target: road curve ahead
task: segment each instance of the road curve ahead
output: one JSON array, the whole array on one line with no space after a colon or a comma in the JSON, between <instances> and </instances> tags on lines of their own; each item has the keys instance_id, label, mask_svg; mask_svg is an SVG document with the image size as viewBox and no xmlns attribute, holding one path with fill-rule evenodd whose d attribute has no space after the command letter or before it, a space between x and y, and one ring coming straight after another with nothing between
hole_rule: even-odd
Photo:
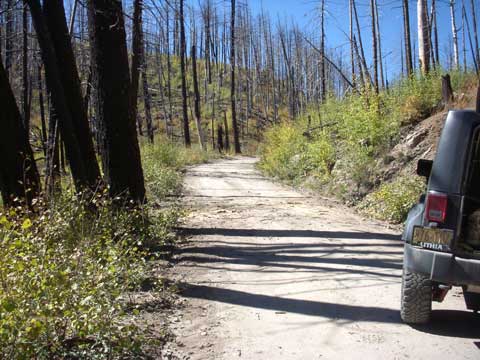
<instances>
[{"instance_id":1,"label":"road curve ahead","mask_svg":"<svg viewBox=\"0 0 480 360\"><path fill-rule=\"evenodd\" d=\"M297 192L266 179L255 168L255 158L240 157L193 167L187 172L185 180L185 202L192 210L182 229L186 242L177 254L174 272L186 304L176 315L174 330L179 358L189 359L480 359L480 319L466 311L459 291L452 291L443 304L434 304L433 322L430 326L413 328L400 322L399 306L402 259L402 244L397 233L375 222L366 220L339 205Z\"/></svg>"}]
</instances>

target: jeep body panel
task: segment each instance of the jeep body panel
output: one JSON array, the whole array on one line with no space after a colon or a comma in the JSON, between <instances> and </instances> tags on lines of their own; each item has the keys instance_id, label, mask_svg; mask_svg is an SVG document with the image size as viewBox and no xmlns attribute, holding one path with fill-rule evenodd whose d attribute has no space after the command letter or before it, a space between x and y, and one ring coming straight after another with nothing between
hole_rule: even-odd
<instances>
[{"instance_id":1,"label":"jeep body panel","mask_svg":"<svg viewBox=\"0 0 480 360\"><path fill-rule=\"evenodd\" d=\"M462 110L464 111L450 111L448 115L443 129L439 141L436 155L433 163L432 170L429 180L428 191L436 191L448 194L462 194L464 175L470 152L470 147L475 128L480 125L480 114L473 111Z\"/></svg>"},{"instance_id":2,"label":"jeep body panel","mask_svg":"<svg viewBox=\"0 0 480 360\"><path fill-rule=\"evenodd\" d=\"M469 285L480 285L480 260L462 258L449 253L434 251L416 247L409 244L405 244L404 255L404 267L409 270L427 276L433 281L440 283L458 286Z\"/></svg>"},{"instance_id":3,"label":"jeep body panel","mask_svg":"<svg viewBox=\"0 0 480 360\"><path fill-rule=\"evenodd\" d=\"M434 282L452 285L480 285L480 260L468 258L456 251L456 245L460 237L465 203L466 195L466 181L472 150L472 143L476 133L480 127L480 114L473 111L450 111L441 134L436 155L433 162L427 188L427 197L430 192L444 193L448 200L445 222L433 225L439 228L453 230L454 236L451 246L451 252L436 251L412 245L413 231L415 226L431 227L425 213L425 195L410 211L406 220L402 238L405 242L404 257L404 269L424 275Z\"/></svg>"}]
</instances>

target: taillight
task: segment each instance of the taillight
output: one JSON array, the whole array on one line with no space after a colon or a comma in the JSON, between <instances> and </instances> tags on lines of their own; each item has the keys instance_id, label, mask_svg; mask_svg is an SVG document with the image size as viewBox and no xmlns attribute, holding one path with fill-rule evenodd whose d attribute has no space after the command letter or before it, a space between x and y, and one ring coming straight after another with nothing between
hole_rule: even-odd
<instances>
[{"instance_id":1,"label":"taillight","mask_svg":"<svg viewBox=\"0 0 480 360\"><path fill-rule=\"evenodd\" d=\"M426 217L428 221L432 222L436 222L443 223L446 217L447 205L448 202L446 194L432 192L428 194L426 201Z\"/></svg>"}]
</instances>

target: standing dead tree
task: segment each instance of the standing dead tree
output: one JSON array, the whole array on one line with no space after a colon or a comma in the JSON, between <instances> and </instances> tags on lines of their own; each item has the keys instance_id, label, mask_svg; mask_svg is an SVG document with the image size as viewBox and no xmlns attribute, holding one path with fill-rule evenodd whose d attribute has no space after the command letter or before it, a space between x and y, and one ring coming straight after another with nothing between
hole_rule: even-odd
<instances>
[{"instance_id":1,"label":"standing dead tree","mask_svg":"<svg viewBox=\"0 0 480 360\"><path fill-rule=\"evenodd\" d=\"M230 91L231 111L233 132L234 140L234 145L235 153L237 154L241 153L241 149L240 145L238 123L237 125L236 106L235 81L235 69L236 65L235 48L235 12L236 4L235 0L231 0L231 6L230 39L230 69L231 67Z\"/></svg>"},{"instance_id":2,"label":"standing dead tree","mask_svg":"<svg viewBox=\"0 0 480 360\"><path fill-rule=\"evenodd\" d=\"M419 59L421 70L423 75L428 74L430 68L430 41L429 37L428 24L426 4L426 0L417 0L417 14L418 36Z\"/></svg>"},{"instance_id":3,"label":"standing dead tree","mask_svg":"<svg viewBox=\"0 0 480 360\"><path fill-rule=\"evenodd\" d=\"M140 203L145 201L145 188L134 116L131 105L130 78L125 27L123 17L122 3L117 1L88 0L88 6L90 21L90 37L92 52L92 57L97 93L97 115L101 124L101 153L106 182L109 186L110 196L115 197L119 196L125 199Z\"/></svg>"},{"instance_id":4,"label":"standing dead tree","mask_svg":"<svg viewBox=\"0 0 480 360\"><path fill-rule=\"evenodd\" d=\"M0 189L3 202L6 206L15 204L15 198L19 201L23 201L30 205L33 198L38 195L40 188L40 182L38 173L31 148L23 125L21 116L8 80L7 74L1 60L0 61L0 97L2 100L2 110L0 113L0 154Z\"/></svg>"},{"instance_id":5,"label":"standing dead tree","mask_svg":"<svg viewBox=\"0 0 480 360\"><path fill-rule=\"evenodd\" d=\"M184 140L186 148L191 146L190 131L189 127L188 110L187 88L186 81L186 66L185 62L186 52L185 26L184 11L184 0L180 0L179 5L179 11L180 33L180 59L181 81L182 103L183 124L184 134Z\"/></svg>"}]
</instances>

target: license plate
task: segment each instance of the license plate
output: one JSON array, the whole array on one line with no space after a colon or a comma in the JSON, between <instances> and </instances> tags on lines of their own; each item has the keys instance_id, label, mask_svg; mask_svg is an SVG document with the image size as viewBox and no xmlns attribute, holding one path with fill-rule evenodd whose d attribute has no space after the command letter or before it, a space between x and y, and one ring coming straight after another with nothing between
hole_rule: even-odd
<instances>
[{"instance_id":1,"label":"license plate","mask_svg":"<svg viewBox=\"0 0 480 360\"><path fill-rule=\"evenodd\" d=\"M453 239L453 231L451 230L434 228L416 227L415 226L413 234L412 244L418 246L428 249L440 251L449 251L451 243Z\"/></svg>"}]
</instances>

